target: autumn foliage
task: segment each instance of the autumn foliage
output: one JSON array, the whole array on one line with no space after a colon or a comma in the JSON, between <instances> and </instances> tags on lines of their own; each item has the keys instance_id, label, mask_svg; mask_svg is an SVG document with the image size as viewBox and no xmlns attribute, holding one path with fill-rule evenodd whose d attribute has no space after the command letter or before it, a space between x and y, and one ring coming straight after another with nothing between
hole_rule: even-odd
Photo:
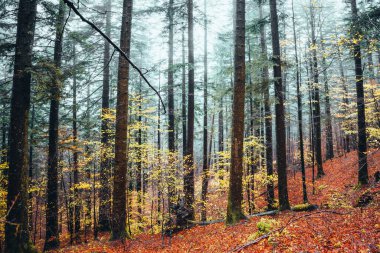
<instances>
[{"instance_id":1,"label":"autumn foliage","mask_svg":"<svg viewBox=\"0 0 380 253\"><path fill-rule=\"evenodd\" d=\"M356 180L357 156L355 151L344 156L328 161L324 164L326 176L316 181L315 186L315 194L312 193L311 174L311 168L307 169L309 202L318 205L320 209L309 212L299 212L287 211L271 216L253 217L235 226L226 226L223 222L202 226L196 226L173 235L170 239L167 235L144 233L124 242L108 242L109 234L101 234L99 241L92 241L86 244L64 247L57 252L158 252L232 252L238 247L256 239L263 235L278 230L265 238L239 252L304 252L379 252L380 248L380 183L374 183L373 174L380 169L380 151L371 151L369 155L369 169L371 177L371 183L366 187L358 187ZM302 203L301 172L291 173L289 175L289 198L292 206ZM367 192L374 199L364 207L356 207L360 196ZM264 196L256 199L256 204L259 209L265 206ZM225 201L217 201L216 203L223 205ZM224 209L224 205L218 208Z\"/></svg>"}]
</instances>

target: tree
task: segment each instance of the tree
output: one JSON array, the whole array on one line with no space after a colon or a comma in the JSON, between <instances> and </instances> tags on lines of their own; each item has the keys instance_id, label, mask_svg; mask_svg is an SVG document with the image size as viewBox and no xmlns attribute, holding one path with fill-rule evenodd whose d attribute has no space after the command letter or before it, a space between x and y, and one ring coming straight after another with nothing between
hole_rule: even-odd
<instances>
[{"instance_id":1,"label":"tree","mask_svg":"<svg viewBox=\"0 0 380 253\"><path fill-rule=\"evenodd\" d=\"M303 202L306 203L308 202L306 183L305 163L304 152L303 128L302 102L301 85L300 75L301 75L300 71L300 67L298 55L298 46L297 41L296 26L294 8L294 0L292 0L292 15L293 29L294 47L295 57L296 65L295 63L296 71L296 82L297 98L298 120L299 142L300 160L301 166L302 180L303 198Z\"/></svg>"},{"instance_id":2,"label":"tree","mask_svg":"<svg viewBox=\"0 0 380 253\"><path fill-rule=\"evenodd\" d=\"M29 169L27 156L28 152L28 124L30 105L31 77L32 55L34 38L37 0L20 0L18 5L16 41L11 106L9 136L9 149L8 154L9 160L7 199L7 212L5 228L5 251L11 253L17 253L32 252L33 249L29 241L28 206L28 169Z\"/></svg>"},{"instance_id":3,"label":"tree","mask_svg":"<svg viewBox=\"0 0 380 253\"><path fill-rule=\"evenodd\" d=\"M174 96L174 69L173 65L174 63L173 59L174 55L174 0L169 0L168 14L169 22L169 38L168 69L168 118L169 122L168 131L168 144L169 152L171 152L171 159L174 154L175 150L175 119ZM168 182L169 197L168 195L169 201L169 211L171 214L171 210L173 207L174 187L174 180L170 180L175 177L173 175ZM173 172L173 170L170 171Z\"/></svg>"},{"instance_id":4,"label":"tree","mask_svg":"<svg viewBox=\"0 0 380 253\"><path fill-rule=\"evenodd\" d=\"M243 162L244 122L245 92L245 76L246 72L245 67L245 0L235 0L235 12L234 35L235 39L234 52L234 68L233 107L232 125L231 148L231 162L227 211L227 215L226 224L236 224L237 222L245 217L242 210L242 202L243 198L242 191Z\"/></svg>"},{"instance_id":5,"label":"tree","mask_svg":"<svg viewBox=\"0 0 380 253\"><path fill-rule=\"evenodd\" d=\"M77 101L77 75L78 74L74 73L73 78L73 103L72 114L73 120L72 124L73 132L73 144L74 148L73 153L73 181L74 185L73 189L74 203L74 217L75 215L74 224L74 239L79 242L80 222L80 211L81 207L80 202L78 184L79 186L79 163L78 140L78 135L77 112L78 108ZM76 51L75 42L73 48L73 55L74 67L76 64L77 59Z\"/></svg>"},{"instance_id":6,"label":"tree","mask_svg":"<svg viewBox=\"0 0 380 253\"><path fill-rule=\"evenodd\" d=\"M333 136L331 108L329 83L327 75L327 69L328 67L326 62L326 58L324 55L322 58L322 64L324 79L325 102L326 127L326 160L330 160L330 159L334 158ZM320 29L321 49L324 54L325 52L325 45L322 31L322 27Z\"/></svg>"},{"instance_id":7,"label":"tree","mask_svg":"<svg viewBox=\"0 0 380 253\"><path fill-rule=\"evenodd\" d=\"M59 111L59 107L61 92L63 81L61 75L62 54L64 22L65 22L65 5L63 1L60 1L58 14L55 25L56 31L56 35L54 49L54 76L50 91L50 103L49 126L49 141L48 164L47 200L46 217L46 233L44 250L49 250L59 247L58 208L59 210L58 199L58 143Z\"/></svg>"},{"instance_id":8,"label":"tree","mask_svg":"<svg viewBox=\"0 0 380 253\"><path fill-rule=\"evenodd\" d=\"M185 158L184 169L184 207L188 213L187 217L183 217L183 219L187 219L194 220L194 154L194 93L195 89L194 70L195 66L194 55L194 31L193 8L193 0L187 0L188 22L188 88L188 100L187 129L186 154ZM186 221L179 221L179 225L183 225Z\"/></svg>"},{"instance_id":9,"label":"tree","mask_svg":"<svg viewBox=\"0 0 380 253\"><path fill-rule=\"evenodd\" d=\"M204 0L204 88L203 86L204 91L203 100L204 98L203 109L204 113L203 118L203 166L202 185L201 216L201 220L206 222L207 217L206 206L208 186L209 173L208 142L208 55L207 48L208 50L207 43L208 43L207 38L207 6L206 0Z\"/></svg>"},{"instance_id":10,"label":"tree","mask_svg":"<svg viewBox=\"0 0 380 253\"><path fill-rule=\"evenodd\" d=\"M111 203L111 192L109 182L110 178L109 175L111 171L111 160L108 153L111 149L109 141L110 141L109 133L110 129L110 122L107 118L107 116L110 112L110 66L109 68L110 60L110 44L105 39L104 44L103 67L103 78L102 101L102 111L101 134L101 152L100 175L100 181L101 187L99 193L100 200L99 207L99 219L98 223L101 231L110 231ZM107 0L105 7L106 13L106 35L110 38L111 32L111 0Z\"/></svg>"},{"instance_id":11,"label":"tree","mask_svg":"<svg viewBox=\"0 0 380 253\"><path fill-rule=\"evenodd\" d=\"M274 65L273 70L275 86L275 95L276 103L275 107L276 123L276 138L277 142L276 145L278 180L278 184L279 206L280 210L290 209L290 206L288 198L287 181L287 174L286 167L287 169L286 158L286 140L285 125L284 98L282 81L281 60L280 50L279 35L278 23L277 4L276 0L270 0L271 26L272 41L273 61Z\"/></svg>"},{"instance_id":12,"label":"tree","mask_svg":"<svg viewBox=\"0 0 380 253\"><path fill-rule=\"evenodd\" d=\"M275 196L274 192L273 175L273 161L272 126L272 116L270 98L269 68L267 64L265 64L262 71L263 84L264 88L264 95L265 127L265 144L266 148L265 152L267 175L269 179L267 186L267 193L268 209L274 209L274 200ZM263 1L259 0L259 4L260 20L261 20L260 27L260 39L261 53L264 60L268 60L268 54L267 50L266 37L265 24L263 21Z\"/></svg>"},{"instance_id":13,"label":"tree","mask_svg":"<svg viewBox=\"0 0 380 253\"><path fill-rule=\"evenodd\" d=\"M323 170L322 152L321 141L321 118L320 101L319 78L319 74L317 54L316 26L315 13L314 2L310 1L310 13L311 19L310 17L311 33L311 45L310 45L312 53L312 70L313 82L312 89L313 111L313 121L314 141L313 145L314 147L317 165L317 178L321 177L325 174Z\"/></svg>"},{"instance_id":14,"label":"tree","mask_svg":"<svg viewBox=\"0 0 380 253\"><path fill-rule=\"evenodd\" d=\"M128 154L127 155L128 113L128 99L129 69L129 65L126 59L120 54L119 61L117 92L116 121L115 146L115 164L113 184L113 188L112 223L112 240L123 239L127 237L126 230L126 189L127 179L126 181ZM132 16L133 0L123 0L123 13L120 37L120 48L128 57L130 54L131 37L132 23Z\"/></svg>"},{"instance_id":15,"label":"tree","mask_svg":"<svg viewBox=\"0 0 380 253\"><path fill-rule=\"evenodd\" d=\"M361 49L360 42L355 42L355 37L360 35L360 29L357 29L356 24L358 17L358 11L357 7L356 0L351 0L352 24L352 29L353 49L352 51L355 62L355 78L356 82L357 102L358 138L358 154L359 164L358 182L363 185L368 183L367 153L366 130L365 99L364 101L363 72L361 54Z\"/></svg>"}]
</instances>

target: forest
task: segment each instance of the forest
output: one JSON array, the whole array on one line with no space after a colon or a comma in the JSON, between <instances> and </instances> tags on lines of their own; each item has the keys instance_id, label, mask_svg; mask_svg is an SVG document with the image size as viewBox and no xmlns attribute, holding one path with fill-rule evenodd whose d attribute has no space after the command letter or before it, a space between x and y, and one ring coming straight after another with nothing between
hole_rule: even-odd
<instances>
[{"instance_id":1,"label":"forest","mask_svg":"<svg viewBox=\"0 0 380 253\"><path fill-rule=\"evenodd\" d=\"M0 0L0 253L68 252L95 253L135 252L380 252L380 0L29 0Z\"/></svg>"}]
</instances>

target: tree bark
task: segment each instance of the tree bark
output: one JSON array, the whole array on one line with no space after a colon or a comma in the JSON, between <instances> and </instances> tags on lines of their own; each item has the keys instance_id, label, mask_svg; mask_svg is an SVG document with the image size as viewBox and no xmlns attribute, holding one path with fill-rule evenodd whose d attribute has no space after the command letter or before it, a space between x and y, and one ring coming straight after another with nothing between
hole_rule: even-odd
<instances>
[{"instance_id":1,"label":"tree bark","mask_svg":"<svg viewBox=\"0 0 380 253\"><path fill-rule=\"evenodd\" d=\"M302 177L303 202L308 203L307 191L306 184L305 161L304 156L304 149L303 130L303 126L302 103L301 85L300 74L301 76L298 54L298 46L297 41L296 26L294 8L294 0L292 0L292 12L293 30L294 46L296 66L296 77L297 95L298 117L298 121L299 141L300 161Z\"/></svg>"},{"instance_id":2,"label":"tree bark","mask_svg":"<svg viewBox=\"0 0 380 253\"><path fill-rule=\"evenodd\" d=\"M9 136L9 146L8 159L9 161L7 199L7 214L5 228L5 252L12 253L18 253L31 252L32 247L29 240L28 219L28 161L27 157L28 149L28 124L30 104L31 76L30 69L32 65L32 59L35 25L37 0L20 0L18 7L16 45L11 105Z\"/></svg>"},{"instance_id":3,"label":"tree bark","mask_svg":"<svg viewBox=\"0 0 380 253\"><path fill-rule=\"evenodd\" d=\"M186 68L185 63L186 65L185 58L185 28L183 28L182 31L182 88L182 115L182 132L183 152L183 156L187 155L186 154L187 140L187 134L186 107Z\"/></svg>"},{"instance_id":4,"label":"tree bark","mask_svg":"<svg viewBox=\"0 0 380 253\"><path fill-rule=\"evenodd\" d=\"M358 152L359 168L358 179L359 183L363 185L368 184L367 152L366 131L366 123L365 106L363 73L360 42L358 42L353 44L353 54L355 62L355 66L356 86L357 95L358 131ZM361 34L357 27L355 27L358 16L358 11L357 7L356 0L351 0L351 6L353 26L353 31ZM354 32L353 37L357 35Z\"/></svg>"},{"instance_id":5,"label":"tree bark","mask_svg":"<svg viewBox=\"0 0 380 253\"><path fill-rule=\"evenodd\" d=\"M109 155L111 151L109 140L110 123L106 116L110 113L110 70L109 66L110 60L110 45L105 39L104 44L103 67L103 79L102 102L101 138L101 151L100 174L100 182L101 186L99 192L100 203L99 204L99 220L98 222L100 231L110 231L111 205L111 193L110 184L111 162ZM107 0L106 5L106 34L109 38L111 34L111 0Z\"/></svg>"},{"instance_id":6,"label":"tree bark","mask_svg":"<svg viewBox=\"0 0 380 253\"><path fill-rule=\"evenodd\" d=\"M79 162L78 141L77 118L77 77L75 72L73 78L73 108L72 106L73 114L73 120L72 124L73 130L73 149L74 147L73 154L73 180L74 186L73 184L74 208L74 217L75 215L74 224L74 240L79 241L81 236L79 235L81 223L80 222L81 199L80 199L78 187L79 183ZM74 43L73 50L73 54L74 66L76 66L76 49Z\"/></svg>"},{"instance_id":7,"label":"tree bark","mask_svg":"<svg viewBox=\"0 0 380 253\"><path fill-rule=\"evenodd\" d=\"M56 72L51 88L50 95L51 97L49 121L49 140L48 163L47 201L46 212L46 233L44 250L48 250L56 248L59 246L59 238L58 215L59 208L58 199L58 144L59 134L58 130L59 126L59 107L62 85L63 87L63 82ZM54 50L54 66L59 74L62 62L63 33L65 17L65 6L63 1L60 1L58 14L56 22L56 34Z\"/></svg>"},{"instance_id":8,"label":"tree bark","mask_svg":"<svg viewBox=\"0 0 380 253\"><path fill-rule=\"evenodd\" d=\"M127 220L126 211L126 193L128 157L127 151L128 117L128 95L129 73L129 64L121 54L119 57L119 63L117 93L116 122L115 145L115 167L113 183L114 184L113 191L112 220L112 240L124 239L128 236L126 230L126 224ZM132 22L132 16L133 0L123 0L123 13L120 40L120 47L129 57L130 53L131 36Z\"/></svg>"},{"instance_id":9,"label":"tree bark","mask_svg":"<svg viewBox=\"0 0 380 253\"><path fill-rule=\"evenodd\" d=\"M272 116L270 98L270 92L269 73L269 69L267 64L265 64L262 71L263 84L264 88L264 99L265 121L265 142L266 150L265 148L266 165L268 181L267 188L267 195L268 209L274 209L274 200L275 196L274 192L273 171L273 149L272 126ZM266 38L265 24L263 21L260 26L260 39L261 53L264 60L267 60L268 56ZM262 1L260 0L259 5L260 16L260 20L264 19L263 18Z\"/></svg>"},{"instance_id":10,"label":"tree bark","mask_svg":"<svg viewBox=\"0 0 380 253\"><path fill-rule=\"evenodd\" d=\"M173 168L174 160L174 152L176 151L175 144L175 119L174 96L174 59L173 61L174 53L174 0L169 0L168 14L169 22L169 38L168 67L168 127L168 146L170 154L169 159L171 160L170 165L170 171L174 174ZM175 175L171 175L168 180L168 201L169 213L171 213L174 206L175 185L174 178Z\"/></svg>"},{"instance_id":11,"label":"tree bark","mask_svg":"<svg viewBox=\"0 0 380 253\"><path fill-rule=\"evenodd\" d=\"M208 44L207 37L208 32L207 29L207 5L206 0L204 0L204 85L203 90L204 92L203 96L204 100L203 109L204 114L203 117L203 163L202 184L201 217L202 222L207 220L206 203L207 199L208 181L209 176L208 155L208 54L207 49L208 51L207 42Z\"/></svg>"},{"instance_id":12,"label":"tree bark","mask_svg":"<svg viewBox=\"0 0 380 253\"><path fill-rule=\"evenodd\" d=\"M285 117L284 106L284 98L282 81L281 66L281 59L280 50L279 35L278 22L277 5L276 0L270 0L271 23L272 43L273 57L274 67L273 67L275 83L275 93L276 103L275 107L276 117L276 138L277 142L276 146L278 179L279 206L280 210L285 210L290 209L290 206L288 198L287 179L286 149Z\"/></svg>"},{"instance_id":13,"label":"tree bark","mask_svg":"<svg viewBox=\"0 0 380 253\"><path fill-rule=\"evenodd\" d=\"M313 107L313 114L314 136L314 148L316 157L317 167L317 178L321 178L325 174L323 170L322 151L321 146L321 122L320 103L319 80L319 75L317 55L317 43L315 31L316 30L315 23L315 13L314 9L312 5L313 4L310 0L310 12L311 20L310 18L312 42L311 44L312 54L312 58L313 66L312 64L313 85L312 89Z\"/></svg>"},{"instance_id":14,"label":"tree bark","mask_svg":"<svg viewBox=\"0 0 380 253\"><path fill-rule=\"evenodd\" d=\"M184 202L184 207L187 213L186 217L183 217L184 220L178 222L181 224L177 224L183 226L186 222L185 220L194 220L194 160L193 162L194 156L194 92L195 89L194 72L195 63L194 58L194 31L193 8L193 0L187 0L188 20L188 59L189 67L188 74L188 95L187 140L186 154L184 167L184 193L185 197Z\"/></svg>"},{"instance_id":15,"label":"tree bark","mask_svg":"<svg viewBox=\"0 0 380 253\"><path fill-rule=\"evenodd\" d=\"M331 108L330 95L328 79L327 74L327 70L326 57L322 57L322 63L324 78L325 101L325 105L326 125L326 160L330 160L330 159L334 158L333 136L332 121ZM323 39L322 29L320 29L321 48L323 53L325 52L324 37Z\"/></svg>"},{"instance_id":16,"label":"tree bark","mask_svg":"<svg viewBox=\"0 0 380 253\"><path fill-rule=\"evenodd\" d=\"M243 162L244 122L245 92L245 73L246 75L245 65L245 0L235 0L235 14L234 35L235 39L234 52L234 71L233 104L232 126L231 147L231 162L228 199L226 224L235 224L245 217L242 210L242 202L243 198L242 189Z\"/></svg>"}]
</instances>

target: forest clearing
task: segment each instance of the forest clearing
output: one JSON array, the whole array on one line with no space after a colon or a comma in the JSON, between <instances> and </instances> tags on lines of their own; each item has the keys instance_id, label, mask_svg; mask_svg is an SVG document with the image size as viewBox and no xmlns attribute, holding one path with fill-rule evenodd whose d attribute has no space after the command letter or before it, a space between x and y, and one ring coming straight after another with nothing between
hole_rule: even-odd
<instances>
[{"instance_id":1,"label":"forest clearing","mask_svg":"<svg viewBox=\"0 0 380 253\"><path fill-rule=\"evenodd\" d=\"M0 0L0 253L75 252L87 253L134 252L380 252L380 0L46 0Z\"/></svg>"}]
</instances>

